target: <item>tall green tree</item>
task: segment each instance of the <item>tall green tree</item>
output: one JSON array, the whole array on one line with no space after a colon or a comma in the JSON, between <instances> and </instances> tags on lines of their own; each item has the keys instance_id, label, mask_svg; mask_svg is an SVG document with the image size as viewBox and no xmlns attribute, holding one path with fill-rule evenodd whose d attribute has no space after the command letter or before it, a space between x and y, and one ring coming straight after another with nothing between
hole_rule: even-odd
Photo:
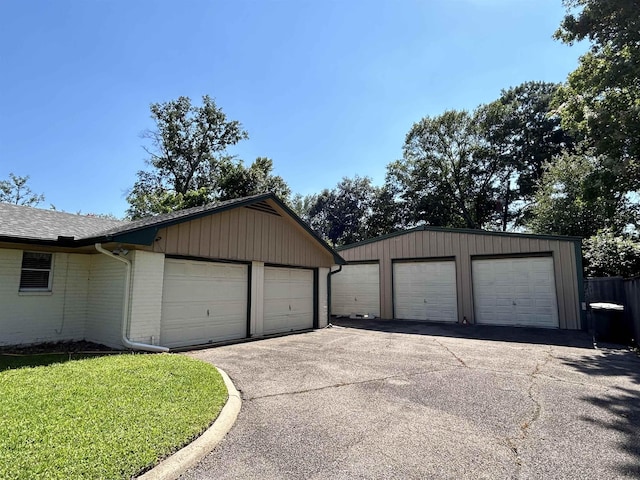
<instances>
[{"instance_id":1,"label":"tall green tree","mask_svg":"<svg viewBox=\"0 0 640 480\"><path fill-rule=\"evenodd\" d=\"M557 105L565 127L579 133L595 147L597 153L607 155L624 165L624 174L640 183L640 169L638 165L640 157L640 2L636 0L563 0L568 11L554 37L568 44L584 40L591 43L589 51L581 57L579 67L570 74L566 83L558 92Z\"/></svg>"},{"instance_id":2,"label":"tall green tree","mask_svg":"<svg viewBox=\"0 0 640 480\"><path fill-rule=\"evenodd\" d=\"M497 188L501 166L500 159L492 155L473 115L465 111L449 110L438 116L424 118L413 125L406 138L403 150L403 159L392 163L388 166L387 183L391 189L397 191L401 210L407 215L403 222L408 226L423 223L431 225L454 227L479 228L496 225Z\"/></svg>"},{"instance_id":3,"label":"tall green tree","mask_svg":"<svg viewBox=\"0 0 640 480\"><path fill-rule=\"evenodd\" d=\"M0 202L9 203L19 205L30 206L34 207L45 200L44 194L36 194L27 184L30 178L29 176L18 176L13 173L9 173L9 179L0 181Z\"/></svg>"},{"instance_id":4,"label":"tall green tree","mask_svg":"<svg viewBox=\"0 0 640 480\"><path fill-rule=\"evenodd\" d=\"M475 118L489 150L489 154L495 157L500 163L498 178L498 200L501 211L500 228L504 231L522 226L526 219L527 214L543 172L543 166L564 150L573 148L573 140L560 125L561 121L559 115L550 113L552 101L558 89L558 84L543 82L526 82L518 86L503 90L499 98L491 103L479 107L475 114Z\"/></svg>"},{"instance_id":5,"label":"tall green tree","mask_svg":"<svg viewBox=\"0 0 640 480\"><path fill-rule=\"evenodd\" d=\"M606 229L616 235L620 235L628 228L638 226L638 205L623 184L618 181L620 164L603 155L597 155L588 150L564 154L547 167L536 195L529 228L538 233L579 236L587 238L597 234L601 230Z\"/></svg>"},{"instance_id":6,"label":"tall green tree","mask_svg":"<svg viewBox=\"0 0 640 480\"><path fill-rule=\"evenodd\" d=\"M325 189L318 194L309 198L309 204L305 208L303 198L299 200L307 211L303 213L303 217L318 234L335 245L342 245L349 244L364 240L375 235L370 232L377 202L378 188L373 185L370 178L356 176L352 178L345 177L332 189Z\"/></svg>"},{"instance_id":7,"label":"tall green tree","mask_svg":"<svg viewBox=\"0 0 640 480\"><path fill-rule=\"evenodd\" d=\"M189 97L180 97L176 100L150 105L151 117L155 123L155 128L144 132L143 137L150 141L150 146L144 147L148 155L147 164L149 168L138 172L136 181L127 198L130 205L127 214L132 219L202 205L212 202L272 191L287 200L290 191L283 179L272 174L273 164L271 159L260 157L248 167L227 153L227 148L249 137L238 121L229 119L210 97L204 95L201 105L193 105Z\"/></svg>"}]
</instances>

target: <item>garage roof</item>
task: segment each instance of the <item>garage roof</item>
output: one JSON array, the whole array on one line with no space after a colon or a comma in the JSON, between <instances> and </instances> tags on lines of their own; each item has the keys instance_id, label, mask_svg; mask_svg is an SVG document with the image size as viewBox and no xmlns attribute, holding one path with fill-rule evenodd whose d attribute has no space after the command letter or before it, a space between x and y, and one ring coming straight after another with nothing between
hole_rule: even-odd
<instances>
[{"instance_id":1,"label":"garage roof","mask_svg":"<svg viewBox=\"0 0 640 480\"><path fill-rule=\"evenodd\" d=\"M98 243L117 242L142 245L150 245L156 237L158 229L240 207L247 207L267 212L275 210L265 200L271 200L308 233L317 242L332 255L337 264L347 263L338 254L286 205L274 193L265 193L176 211L132 221L122 221L88 215L78 215L51 210L0 203L0 241L49 245L68 247L79 247Z\"/></svg>"},{"instance_id":2,"label":"garage roof","mask_svg":"<svg viewBox=\"0 0 640 480\"><path fill-rule=\"evenodd\" d=\"M581 237L571 236L550 235L522 233L494 231L490 231L478 229L459 229L422 225L410 229L399 231L365 240L351 244L341 246L336 248L337 251L341 251L364 245L407 234L420 231L426 231L443 232L498 236L531 238L549 240L561 240L577 242L582 241Z\"/></svg>"}]
</instances>

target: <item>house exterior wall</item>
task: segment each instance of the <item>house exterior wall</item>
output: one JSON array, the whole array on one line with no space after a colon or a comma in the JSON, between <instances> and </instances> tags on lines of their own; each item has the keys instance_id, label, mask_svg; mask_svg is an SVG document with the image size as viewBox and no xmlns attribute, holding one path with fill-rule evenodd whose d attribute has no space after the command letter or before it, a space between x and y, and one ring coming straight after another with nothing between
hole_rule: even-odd
<instances>
[{"instance_id":1,"label":"house exterior wall","mask_svg":"<svg viewBox=\"0 0 640 480\"><path fill-rule=\"evenodd\" d=\"M128 256L132 263L130 304L129 313L129 338L133 341L151 344L158 344L160 337L160 331L162 308L162 300L164 273L164 254L142 251L133 251Z\"/></svg>"},{"instance_id":2,"label":"house exterior wall","mask_svg":"<svg viewBox=\"0 0 640 480\"><path fill-rule=\"evenodd\" d=\"M334 262L333 257L328 251L321 247L311 235L290 219L286 213L280 212L281 216L244 207L241 207L164 228L159 231L151 250L158 253L217 259L252 261L283 265L309 267L330 267ZM272 204L274 210L278 210L276 205Z\"/></svg>"},{"instance_id":3,"label":"house exterior wall","mask_svg":"<svg viewBox=\"0 0 640 480\"><path fill-rule=\"evenodd\" d=\"M106 345L113 348L122 348L121 336L122 314L125 288L126 264L102 254L90 255L89 290L85 336L86 340Z\"/></svg>"},{"instance_id":4,"label":"house exterior wall","mask_svg":"<svg viewBox=\"0 0 640 480\"><path fill-rule=\"evenodd\" d=\"M327 278L329 274L329 268L319 268L318 271L318 328L323 328L327 326L328 322L329 309L328 304L328 282Z\"/></svg>"},{"instance_id":5,"label":"house exterior wall","mask_svg":"<svg viewBox=\"0 0 640 480\"><path fill-rule=\"evenodd\" d=\"M0 249L0 345L10 345L65 341L83 339L88 295L89 259L87 255L63 253L53 253L52 262L53 275L51 292L19 292L23 249Z\"/></svg>"},{"instance_id":6,"label":"house exterior wall","mask_svg":"<svg viewBox=\"0 0 640 480\"><path fill-rule=\"evenodd\" d=\"M253 261L251 267L250 304L250 327L249 336L252 337L263 335L264 329L264 262Z\"/></svg>"},{"instance_id":7,"label":"house exterior wall","mask_svg":"<svg viewBox=\"0 0 640 480\"><path fill-rule=\"evenodd\" d=\"M393 318L393 301L392 280L393 260L406 259L455 258L459 322L465 317L470 323L474 323L474 313L472 283L472 259L478 256L522 255L544 253L553 257L560 328L569 329L581 329L581 295L578 278L583 273L579 270L578 258L576 251L576 241L520 235L501 235L424 229L401 234L339 250L340 255L348 262L356 261L379 260L380 266L381 313L383 318Z\"/></svg>"}]
</instances>

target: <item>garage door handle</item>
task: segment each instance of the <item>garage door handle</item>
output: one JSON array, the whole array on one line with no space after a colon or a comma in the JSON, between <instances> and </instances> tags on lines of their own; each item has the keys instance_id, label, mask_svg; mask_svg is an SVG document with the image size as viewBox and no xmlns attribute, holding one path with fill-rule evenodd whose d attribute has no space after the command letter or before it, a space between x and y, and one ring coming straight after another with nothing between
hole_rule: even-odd
<instances>
[{"instance_id":1,"label":"garage door handle","mask_svg":"<svg viewBox=\"0 0 640 480\"><path fill-rule=\"evenodd\" d=\"M427 300L425 299L424 298L423 303L427 303Z\"/></svg>"},{"instance_id":2,"label":"garage door handle","mask_svg":"<svg viewBox=\"0 0 640 480\"><path fill-rule=\"evenodd\" d=\"M517 305L515 301L513 301L512 304L514 306L516 306Z\"/></svg>"},{"instance_id":3,"label":"garage door handle","mask_svg":"<svg viewBox=\"0 0 640 480\"><path fill-rule=\"evenodd\" d=\"M289 311L291 311L291 305L289 305Z\"/></svg>"}]
</instances>

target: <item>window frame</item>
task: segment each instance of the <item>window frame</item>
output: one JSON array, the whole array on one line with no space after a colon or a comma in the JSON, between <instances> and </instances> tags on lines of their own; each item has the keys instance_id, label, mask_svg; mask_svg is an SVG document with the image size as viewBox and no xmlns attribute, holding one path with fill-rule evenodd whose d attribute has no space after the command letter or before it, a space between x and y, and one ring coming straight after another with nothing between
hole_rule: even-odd
<instances>
[{"instance_id":1,"label":"window frame","mask_svg":"<svg viewBox=\"0 0 640 480\"><path fill-rule=\"evenodd\" d=\"M52 292L52 291L54 260L54 255L52 252L32 251L28 251L24 250L22 255L19 284L19 293L42 292ZM49 273L47 287L22 287L22 282L24 271L37 272L45 271ZM25 254L49 255L49 268L46 269L42 268L24 268L24 262Z\"/></svg>"}]
</instances>

